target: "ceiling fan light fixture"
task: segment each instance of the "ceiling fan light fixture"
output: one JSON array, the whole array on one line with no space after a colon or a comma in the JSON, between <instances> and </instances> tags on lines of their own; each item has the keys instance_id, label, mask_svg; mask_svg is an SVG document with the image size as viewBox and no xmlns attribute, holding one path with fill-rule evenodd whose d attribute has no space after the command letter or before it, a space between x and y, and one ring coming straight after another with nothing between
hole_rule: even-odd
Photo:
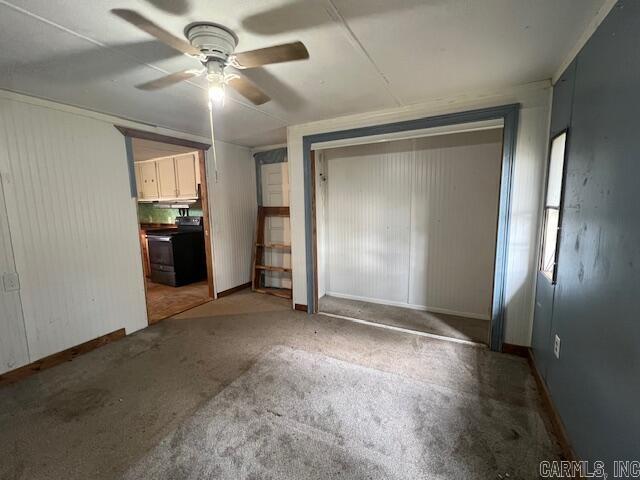
<instances>
[{"instance_id":1,"label":"ceiling fan light fixture","mask_svg":"<svg viewBox=\"0 0 640 480\"><path fill-rule=\"evenodd\" d=\"M216 105L217 106L224 106L225 90L225 81L224 64L216 60L209 60L206 65L207 70L208 92L210 106Z\"/></svg>"},{"instance_id":2,"label":"ceiling fan light fixture","mask_svg":"<svg viewBox=\"0 0 640 480\"><path fill-rule=\"evenodd\" d=\"M158 79L139 84L136 88L149 91L158 90L192 78L205 74L209 84L208 89L209 105L212 110L214 104L223 104L226 85L255 105L261 105L270 101L270 97L241 73L237 71L225 72L225 67L230 66L240 70L255 68L285 62L308 59L310 55L303 43L298 41L242 52L234 52L239 40L234 32L225 26L210 22L195 22L188 25L185 30L186 41L179 38L134 10L124 9L111 9L112 13L133 26L147 33L166 45L200 62L206 69L188 70L168 74Z\"/></svg>"},{"instance_id":3,"label":"ceiling fan light fixture","mask_svg":"<svg viewBox=\"0 0 640 480\"><path fill-rule=\"evenodd\" d=\"M212 105L223 106L225 97L225 86L223 82L217 81L209 81L209 86L208 90L209 100Z\"/></svg>"}]
</instances>

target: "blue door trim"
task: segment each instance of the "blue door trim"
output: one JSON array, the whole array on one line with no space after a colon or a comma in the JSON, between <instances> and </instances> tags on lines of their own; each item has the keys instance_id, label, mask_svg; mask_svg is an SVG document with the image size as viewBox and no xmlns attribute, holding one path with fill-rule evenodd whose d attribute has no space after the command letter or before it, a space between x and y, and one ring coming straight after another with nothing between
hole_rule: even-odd
<instances>
[{"instance_id":1,"label":"blue door trim","mask_svg":"<svg viewBox=\"0 0 640 480\"><path fill-rule=\"evenodd\" d=\"M503 151L496 244L490 346L493 351L501 351L503 339L507 258L512 176L515 153L520 104L511 104L501 106L435 116L391 123L309 135L303 137L304 206L305 212L305 243L308 313L317 312L317 300L315 296L315 280L316 276L314 259L313 230L315 220L312 216L312 197L314 193L311 164L311 146L315 143L407 131L487 120L502 119L504 123L503 134Z\"/></svg>"},{"instance_id":2,"label":"blue door trim","mask_svg":"<svg viewBox=\"0 0 640 480\"><path fill-rule=\"evenodd\" d=\"M262 178L261 166L263 165L287 162L287 151L286 147L277 149L255 153L254 157L256 173L256 183L257 205L262 207L262 183L261 176Z\"/></svg>"},{"instance_id":3,"label":"blue door trim","mask_svg":"<svg viewBox=\"0 0 640 480\"><path fill-rule=\"evenodd\" d=\"M127 166L129 174L130 190L132 198L137 198L138 195L135 171L135 167L133 149L132 138L128 136L125 136L125 148L127 160Z\"/></svg>"}]
</instances>

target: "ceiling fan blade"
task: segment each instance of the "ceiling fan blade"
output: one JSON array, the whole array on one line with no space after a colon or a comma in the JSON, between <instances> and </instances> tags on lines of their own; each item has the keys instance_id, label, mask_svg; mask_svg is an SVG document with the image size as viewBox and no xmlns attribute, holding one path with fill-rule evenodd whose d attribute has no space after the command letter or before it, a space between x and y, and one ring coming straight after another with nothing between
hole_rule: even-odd
<instances>
[{"instance_id":1,"label":"ceiling fan blade","mask_svg":"<svg viewBox=\"0 0 640 480\"><path fill-rule=\"evenodd\" d=\"M192 78L201 74L205 70L183 70L185 71L176 72L142 84L136 85L136 88L147 91L151 91L161 89L188 79Z\"/></svg>"},{"instance_id":2,"label":"ceiling fan blade","mask_svg":"<svg viewBox=\"0 0 640 480\"><path fill-rule=\"evenodd\" d=\"M263 92L256 86L254 84L244 77L234 75L234 76L227 81L227 84L243 96L256 105L261 105L271 100L270 97Z\"/></svg>"},{"instance_id":3,"label":"ceiling fan blade","mask_svg":"<svg viewBox=\"0 0 640 480\"><path fill-rule=\"evenodd\" d=\"M154 6L154 7L174 15L183 15L188 13L190 9L189 0L147 0L147 2Z\"/></svg>"},{"instance_id":4,"label":"ceiling fan blade","mask_svg":"<svg viewBox=\"0 0 640 480\"><path fill-rule=\"evenodd\" d=\"M305 46L302 42L298 41L250 51L237 53L232 56L231 63L237 68L241 69L258 67L264 65L305 59L309 59L309 54Z\"/></svg>"},{"instance_id":5,"label":"ceiling fan blade","mask_svg":"<svg viewBox=\"0 0 640 480\"><path fill-rule=\"evenodd\" d=\"M202 53L186 41L179 38L168 32L134 10L124 9L112 9L111 12L115 15L149 34L169 46L183 53L194 56L198 56Z\"/></svg>"}]
</instances>

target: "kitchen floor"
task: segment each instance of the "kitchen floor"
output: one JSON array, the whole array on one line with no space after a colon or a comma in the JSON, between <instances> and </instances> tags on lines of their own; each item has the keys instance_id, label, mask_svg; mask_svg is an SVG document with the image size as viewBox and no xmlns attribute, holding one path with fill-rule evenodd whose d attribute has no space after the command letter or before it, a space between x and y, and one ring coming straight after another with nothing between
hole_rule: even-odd
<instances>
[{"instance_id":1,"label":"kitchen floor","mask_svg":"<svg viewBox=\"0 0 640 480\"><path fill-rule=\"evenodd\" d=\"M489 340L490 324L489 320L476 319L447 314L435 313L395 306L385 305L357 300L345 299L326 295L319 300L319 308L320 312L343 316L401 328L463 340L487 344Z\"/></svg>"},{"instance_id":2,"label":"kitchen floor","mask_svg":"<svg viewBox=\"0 0 640 480\"><path fill-rule=\"evenodd\" d=\"M485 347L464 345L358 324L341 319L292 311L290 302L246 290L185 312L61 365L36 374L17 383L0 388L0 451L7 452L0 464L0 478L65 479L210 478L352 479L451 478L538 478L538 461L559 459L559 449L549 429L536 384L525 359L489 351Z\"/></svg>"},{"instance_id":3,"label":"kitchen floor","mask_svg":"<svg viewBox=\"0 0 640 480\"><path fill-rule=\"evenodd\" d=\"M147 279L147 304L149 323L152 324L202 304L211 300L207 281L198 282L180 287L176 287L155 283Z\"/></svg>"}]
</instances>

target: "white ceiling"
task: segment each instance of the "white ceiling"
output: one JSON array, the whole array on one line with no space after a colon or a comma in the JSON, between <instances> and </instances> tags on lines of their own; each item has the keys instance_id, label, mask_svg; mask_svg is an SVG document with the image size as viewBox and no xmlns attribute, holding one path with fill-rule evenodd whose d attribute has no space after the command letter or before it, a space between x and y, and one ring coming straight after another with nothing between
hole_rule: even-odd
<instances>
[{"instance_id":1,"label":"white ceiling","mask_svg":"<svg viewBox=\"0 0 640 480\"><path fill-rule=\"evenodd\" d=\"M586 29L605 0L237 0L0 0L0 87L180 131L208 136L206 96L199 79L156 92L141 92L132 86L170 72L195 67L197 62L170 49L109 13L110 8L134 8L180 37L186 24L199 20L217 21L233 29L240 37L239 52L294 40L304 41L310 53L310 60L269 66L246 72L274 100L258 108L233 93L215 119L217 135L224 141L250 146L285 142L287 125L415 103L440 96L511 86L550 78Z\"/></svg>"}]
</instances>

